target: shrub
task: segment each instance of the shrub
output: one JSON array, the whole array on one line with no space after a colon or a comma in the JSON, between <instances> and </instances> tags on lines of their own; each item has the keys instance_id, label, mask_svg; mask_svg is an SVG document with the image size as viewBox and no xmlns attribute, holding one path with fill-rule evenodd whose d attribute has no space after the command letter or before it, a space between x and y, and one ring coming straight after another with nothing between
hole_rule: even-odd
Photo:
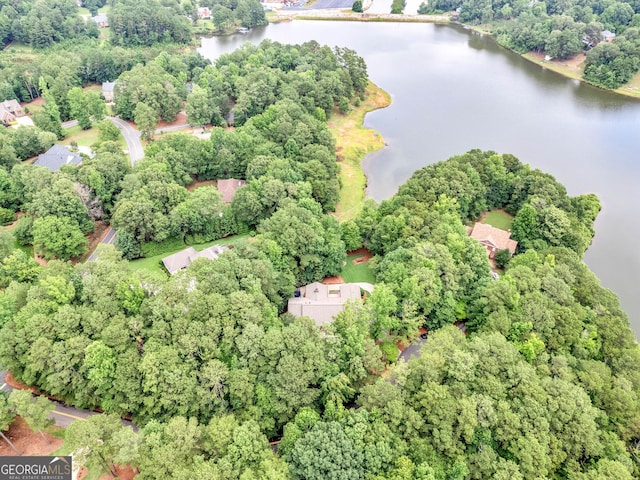
<instances>
[{"instance_id":1,"label":"shrub","mask_svg":"<svg viewBox=\"0 0 640 480\"><path fill-rule=\"evenodd\" d=\"M393 0L391 8L391 13L394 14L402 14L406 4L405 0Z\"/></svg>"},{"instance_id":2,"label":"shrub","mask_svg":"<svg viewBox=\"0 0 640 480\"><path fill-rule=\"evenodd\" d=\"M352 11L360 13L364 11L363 10L362 0L355 0L352 6Z\"/></svg>"},{"instance_id":3,"label":"shrub","mask_svg":"<svg viewBox=\"0 0 640 480\"><path fill-rule=\"evenodd\" d=\"M19 219L13 231L15 237L19 244L24 245L29 245L33 243L32 226L33 228L33 218L29 215L22 215Z\"/></svg>"},{"instance_id":4,"label":"shrub","mask_svg":"<svg viewBox=\"0 0 640 480\"><path fill-rule=\"evenodd\" d=\"M502 269L506 267L506 266L509 262L511 258L511 254L509 250L507 249L502 249L497 252L495 256L495 261L497 266Z\"/></svg>"},{"instance_id":5,"label":"shrub","mask_svg":"<svg viewBox=\"0 0 640 480\"><path fill-rule=\"evenodd\" d=\"M11 223L15 220L15 213L11 210L6 208L0 207L0 225L7 225Z\"/></svg>"},{"instance_id":6,"label":"shrub","mask_svg":"<svg viewBox=\"0 0 640 480\"><path fill-rule=\"evenodd\" d=\"M391 341L385 341L380 344L380 348L385 357L387 363L395 363L397 360L400 352L396 344Z\"/></svg>"}]
</instances>

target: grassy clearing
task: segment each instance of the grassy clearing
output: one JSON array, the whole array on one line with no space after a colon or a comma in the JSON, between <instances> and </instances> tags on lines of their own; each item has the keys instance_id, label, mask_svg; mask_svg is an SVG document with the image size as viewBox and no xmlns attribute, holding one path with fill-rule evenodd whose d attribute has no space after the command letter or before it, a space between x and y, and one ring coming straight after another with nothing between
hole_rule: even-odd
<instances>
[{"instance_id":1,"label":"grassy clearing","mask_svg":"<svg viewBox=\"0 0 640 480\"><path fill-rule=\"evenodd\" d=\"M103 40L103 44L105 40L109 39L110 35L110 27L99 28L99 40Z\"/></svg>"},{"instance_id":2,"label":"grassy clearing","mask_svg":"<svg viewBox=\"0 0 640 480\"><path fill-rule=\"evenodd\" d=\"M481 222L503 230L510 230L513 220L513 216L510 215L502 210L494 210L486 213Z\"/></svg>"},{"instance_id":3,"label":"grassy clearing","mask_svg":"<svg viewBox=\"0 0 640 480\"><path fill-rule=\"evenodd\" d=\"M615 90L615 92L625 95L630 96L637 98L640 98L640 71L632 77L631 81L626 84Z\"/></svg>"},{"instance_id":4,"label":"grassy clearing","mask_svg":"<svg viewBox=\"0 0 640 480\"><path fill-rule=\"evenodd\" d=\"M567 63L562 63L559 61L547 61L540 57L541 56L530 52L522 55L522 57L542 67L560 74L568 78L582 81L583 67L582 62L578 67Z\"/></svg>"},{"instance_id":5,"label":"grassy clearing","mask_svg":"<svg viewBox=\"0 0 640 480\"><path fill-rule=\"evenodd\" d=\"M177 247L175 246L163 253L146 258L135 260L129 262L129 267L134 271L146 270L146 271L159 274L166 276L167 274L162 265L162 258L177 252L189 246L193 246L196 251L200 251L215 244L224 245L229 245L248 238L248 235L238 235L204 243L191 245L183 244Z\"/></svg>"},{"instance_id":6,"label":"grassy clearing","mask_svg":"<svg viewBox=\"0 0 640 480\"><path fill-rule=\"evenodd\" d=\"M346 283L359 282L365 282L375 284L375 276L368 262L364 263L354 264L352 261L365 255L361 253L362 254L349 255L346 260L346 264L340 274Z\"/></svg>"},{"instance_id":7,"label":"grassy clearing","mask_svg":"<svg viewBox=\"0 0 640 480\"><path fill-rule=\"evenodd\" d=\"M84 146L89 147L95 143L99 141L99 133L98 129L94 127L87 130L82 130L80 126L76 126L66 129L66 138L59 143L63 145L69 145L74 141L80 146Z\"/></svg>"},{"instance_id":8,"label":"grassy clearing","mask_svg":"<svg viewBox=\"0 0 640 480\"><path fill-rule=\"evenodd\" d=\"M99 142L99 130L94 126L87 130L82 130L77 124L76 126L66 129L66 136L64 140L58 143L65 145L69 145L75 141L79 147L80 146L90 147L95 143ZM122 148L123 152L127 148L124 139L120 133L117 142Z\"/></svg>"},{"instance_id":9,"label":"grassy clearing","mask_svg":"<svg viewBox=\"0 0 640 480\"><path fill-rule=\"evenodd\" d=\"M340 160L340 179L341 183L340 200L337 206L335 214L339 221L344 221L355 217L361 209L364 202L366 179L361 167L361 161L366 154L380 149L384 146L384 140L378 133L363 126L365 114L374 110L387 107L391 102L391 97L383 90L369 81L365 94L365 99L358 107L354 107L346 116L335 112L328 122L329 129L336 140L336 146Z\"/></svg>"}]
</instances>

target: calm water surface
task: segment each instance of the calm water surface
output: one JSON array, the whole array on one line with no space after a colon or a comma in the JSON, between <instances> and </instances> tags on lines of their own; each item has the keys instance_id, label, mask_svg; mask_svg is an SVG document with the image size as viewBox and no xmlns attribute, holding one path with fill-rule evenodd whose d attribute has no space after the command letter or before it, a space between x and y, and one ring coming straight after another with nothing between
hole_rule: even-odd
<instances>
[{"instance_id":1,"label":"calm water surface","mask_svg":"<svg viewBox=\"0 0 640 480\"><path fill-rule=\"evenodd\" d=\"M295 21L258 28L246 35L203 39L201 53L212 60L248 41L256 43L266 38L285 43L299 43L313 39L322 44L345 46L355 50L366 60L371 80L391 94L393 101L391 107L367 114L365 125L383 134L388 147L367 157L363 163L368 179L368 195L379 201L392 196L416 169L474 148L488 149L516 155L520 160L553 175L566 186L570 194L596 193L604 206L596 223L596 236L584 259L606 287L618 294L636 335L640 338L640 251L636 246L640 230L640 102L589 87L547 71L498 46L490 39L455 27L430 24L410 24Z\"/></svg>"}]
</instances>

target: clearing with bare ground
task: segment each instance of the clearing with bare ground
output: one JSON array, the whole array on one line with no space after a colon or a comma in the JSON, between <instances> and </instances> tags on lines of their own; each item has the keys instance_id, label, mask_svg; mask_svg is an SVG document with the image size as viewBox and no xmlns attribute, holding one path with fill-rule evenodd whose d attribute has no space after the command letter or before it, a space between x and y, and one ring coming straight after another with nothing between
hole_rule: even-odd
<instances>
[{"instance_id":1,"label":"clearing with bare ground","mask_svg":"<svg viewBox=\"0 0 640 480\"><path fill-rule=\"evenodd\" d=\"M62 446L63 442L61 438L54 437L45 433L46 437L50 440L50 444L45 440L40 433L34 432L30 430L26 423L22 418L18 416L5 433L5 434L25 456L44 455L48 455L57 450ZM0 456L14 456L18 454L2 439L0 439Z\"/></svg>"}]
</instances>

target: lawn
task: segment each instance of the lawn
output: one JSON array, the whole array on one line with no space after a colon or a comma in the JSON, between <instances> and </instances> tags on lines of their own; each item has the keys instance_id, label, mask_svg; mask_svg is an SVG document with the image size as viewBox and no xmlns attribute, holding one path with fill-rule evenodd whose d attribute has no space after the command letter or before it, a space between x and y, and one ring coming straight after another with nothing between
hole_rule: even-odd
<instances>
[{"instance_id":1,"label":"lawn","mask_svg":"<svg viewBox=\"0 0 640 480\"><path fill-rule=\"evenodd\" d=\"M380 149L384 146L384 140L378 133L363 126L365 114L371 111L388 106L391 102L389 95L377 86L370 82L366 90L365 99L358 107L354 107L347 115L334 112L328 122L329 129L336 140L336 148L340 162L340 198L335 214L339 221L344 221L355 217L361 209L364 202L366 178L361 167L361 161L366 154Z\"/></svg>"},{"instance_id":2,"label":"lawn","mask_svg":"<svg viewBox=\"0 0 640 480\"><path fill-rule=\"evenodd\" d=\"M89 147L95 143L99 141L99 132L97 128L93 127L87 130L82 130L80 126L76 126L65 129L66 136L64 140L58 143L65 145L70 145L74 140L78 146L84 146Z\"/></svg>"},{"instance_id":3,"label":"lawn","mask_svg":"<svg viewBox=\"0 0 640 480\"><path fill-rule=\"evenodd\" d=\"M58 143L65 145L69 145L75 141L79 147L80 146L90 147L99 141L99 132L98 128L94 126L87 130L82 130L81 127L76 125L76 126L65 129L66 136L64 140ZM117 143L122 146L123 152L126 147L124 139L120 133Z\"/></svg>"},{"instance_id":4,"label":"lawn","mask_svg":"<svg viewBox=\"0 0 640 480\"><path fill-rule=\"evenodd\" d=\"M513 220L513 216L510 215L502 210L493 210L485 214L481 220L481 222L503 230L510 230Z\"/></svg>"},{"instance_id":5,"label":"lawn","mask_svg":"<svg viewBox=\"0 0 640 480\"><path fill-rule=\"evenodd\" d=\"M174 242L174 247L162 253L146 258L130 261L128 266L135 271L145 270L154 273L159 273L165 276L168 275L162 264L162 258L177 252L189 246L190 245L183 244L178 247L176 247ZM197 252L216 244L223 245L229 245L248 238L247 234L243 235L237 235L201 244L196 244L192 245Z\"/></svg>"},{"instance_id":6,"label":"lawn","mask_svg":"<svg viewBox=\"0 0 640 480\"><path fill-rule=\"evenodd\" d=\"M346 283L359 282L365 282L375 284L375 276L368 262L354 264L352 261L365 255L363 253L356 254L347 256L346 263L341 273L342 278Z\"/></svg>"}]
</instances>

